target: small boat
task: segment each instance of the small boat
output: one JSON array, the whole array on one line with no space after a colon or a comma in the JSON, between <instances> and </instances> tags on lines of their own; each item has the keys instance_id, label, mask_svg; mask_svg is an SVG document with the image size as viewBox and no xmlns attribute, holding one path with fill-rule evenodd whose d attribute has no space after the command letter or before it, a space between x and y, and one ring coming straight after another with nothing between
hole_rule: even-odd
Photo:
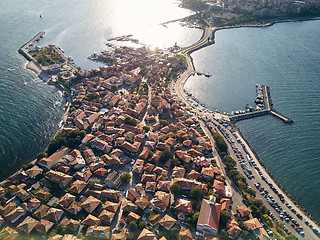
<instances>
[{"instance_id":1,"label":"small boat","mask_svg":"<svg viewBox=\"0 0 320 240\"><path fill-rule=\"evenodd\" d=\"M44 17L40 14L40 16L38 17L42 18Z\"/></svg>"}]
</instances>

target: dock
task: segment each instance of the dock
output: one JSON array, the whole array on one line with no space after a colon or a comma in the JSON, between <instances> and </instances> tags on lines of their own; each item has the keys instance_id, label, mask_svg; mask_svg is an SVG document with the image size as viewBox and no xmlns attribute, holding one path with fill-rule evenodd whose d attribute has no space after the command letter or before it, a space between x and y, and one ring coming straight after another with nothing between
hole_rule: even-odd
<instances>
[{"instance_id":1,"label":"dock","mask_svg":"<svg viewBox=\"0 0 320 240\"><path fill-rule=\"evenodd\" d=\"M236 115L229 117L230 121L234 123L238 121L244 120L246 119L267 115L271 115L281 120L285 123L288 124L292 124L293 120L285 116L274 109L273 104L271 97L270 91L270 87L263 85L262 87L264 106L266 107L262 110L254 111Z\"/></svg>"}]
</instances>

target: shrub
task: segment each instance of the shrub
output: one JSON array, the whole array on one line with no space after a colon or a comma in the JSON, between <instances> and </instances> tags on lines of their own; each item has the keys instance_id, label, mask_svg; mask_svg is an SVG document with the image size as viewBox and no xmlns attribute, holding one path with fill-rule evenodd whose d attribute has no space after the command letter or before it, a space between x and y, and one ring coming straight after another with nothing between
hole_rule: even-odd
<instances>
[{"instance_id":1,"label":"shrub","mask_svg":"<svg viewBox=\"0 0 320 240\"><path fill-rule=\"evenodd\" d=\"M175 195L179 193L181 189L179 185L176 183L174 185L173 183L170 187L170 189L171 193Z\"/></svg>"},{"instance_id":2,"label":"shrub","mask_svg":"<svg viewBox=\"0 0 320 240\"><path fill-rule=\"evenodd\" d=\"M133 118L129 116L127 116L124 121L124 123L130 125L135 126L137 123L136 119Z\"/></svg>"},{"instance_id":3,"label":"shrub","mask_svg":"<svg viewBox=\"0 0 320 240\"><path fill-rule=\"evenodd\" d=\"M143 126L143 129L146 133L150 131L150 127L148 126Z\"/></svg>"},{"instance_id":4,"label":"shrub","mask_svg":"<svg viewBox=\"0 0 320 240\"><path fill-rule=\"evenodd\" d=\"M128 183L130 181L131 177L130 173L123 173L120 178L120 180L124 183Z\"/></svg>"},{"instance_id":5,"label":"shrub","mask_svg":"<svg viewBox=\"0 0 320 240\"><path fill-rule=\"evenodd\" d=\"M132 221L128 224L128 228L130 232L135 232L137 230L137 226L136 222Z\"/></svg>"},{"instance_id":6,"label":"shrub","mask_svg":"<svg viewBox=\"0 0 320 240\"><path fill-rule=\"evenodd\" d=\"M160 160L160 162L164 163L168 160L173 158L174 154L170 151L166 150L164 150L161 155Z\"/></svg>"}]
</instances>

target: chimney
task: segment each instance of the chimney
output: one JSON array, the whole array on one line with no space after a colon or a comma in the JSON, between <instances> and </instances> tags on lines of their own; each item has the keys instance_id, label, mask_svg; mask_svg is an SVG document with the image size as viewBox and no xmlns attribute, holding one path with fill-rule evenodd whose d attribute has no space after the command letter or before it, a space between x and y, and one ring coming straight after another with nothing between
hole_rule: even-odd
<instances>
[{"instance_id":1,"label":"chimney","mask_svg":"<svg viewBox=\"0 0 320 240\"><path fill-rule=\"evenodd\" d=\"M216 201L216 197L215 197L212 195L210 195L209 202L210 200L210 205L214 205Z\"/></svg>"}]
</instances>

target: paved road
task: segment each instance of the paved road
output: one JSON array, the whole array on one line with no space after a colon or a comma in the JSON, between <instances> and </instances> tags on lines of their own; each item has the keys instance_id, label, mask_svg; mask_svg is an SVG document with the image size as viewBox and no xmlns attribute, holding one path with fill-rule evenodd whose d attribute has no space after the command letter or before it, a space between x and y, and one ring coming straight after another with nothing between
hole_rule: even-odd
<instances>
[{"instance_id":1,"label":"paved road","mask_svg":"<svg viewBox=\"0 0 320 240\"><path fill-rule=\"evenodd\" d=\"M272 199L282 208L281 212L283 216L284 210L292 217L291 218L295 219L298 225L302 227L305 234L303 238L291 225L293 221L286 222L284 221L286 228L300 239L318 239L318 238L310 227L305 224L306 219L315 229L320 232L320 228L295 205L276 184L260 164L254 154L239 133L235 131L235 137L229 130L224 128L223 125L218 122L211 116L211 120L215 125L211 126L224 136L221 131L215 126L219 126L227 132L241 153L248 168L252 171L253 179L247 179L249 186L257 192L257 198L261 199L264 204L277 219L280 219L280 214L268 202L266 197L262 196L260 191L255 187L254 183L259 183L268 193L264 195L266 196L270 193L272 198L267 198ZM185 54L187 60L188 66L187 70L182 74L180 76L175 85L175 90L180 100L186 104L186 106L193 110L196 116L202 115L198 108L193 108L189 101L184 91L183 87L186 81L194 72L192 61L189 55ZM235 210L237 205L242 205L242 197L237 190L230 179L227 177L227 184L230 188L233 195L232 199L233 203L232 210ZM262 174L266 180L263 180L256 169L250 165L246 157L247 154L241 145L237 142L236 138L240 138L245 147ZM240 164L236 155L227 139L224 137L228 145L231 156L236 160L239 171L245 176L246 176ZM213 150L213 154L217 161L218 166L223 172L225 176L227 176L224 169L221 159L217 153ZM202 121L200 120L201 127L213 144L214 142L210 133ZM271 186L284 196L284 202L281 202L278 196L270 186ZM294 213L285 205L288 204L296 211L296 214ZM302 221L295 215L299 213L302 217Z\"/></svg>"},{"instance_id":2,"label":"paved road","mask_svg":"<svg viewBox=\"0 0 320 240\"><path fill-rule=\"evenodd\" d=\"M184 84L187 79L192 73L193 71L191 65L187 65L189 66L187 70L182 74L180 76L175 85L175 89L176 93L182 102L186 104L186 106L192 109L192 107L188 101L184 92L183 87ZM231 180L227 177L226 177L226 181L229 188L232 194L232 209L235 213L236 207L239 206L243 205L243 199L241 195L236 187ZM222 171L224 176L226 176L226 172L224 166L220 157L214 149L212 153L216 161L218 166L221 170ZM214 142L213 138L211 134L205 125L203 121L199 120L200 124L201 127L205 134L209 137L210 141L213 146L215 145ZM201 112L196 109L193 109L198 116ZM189 56L186 61L191 61Z\"/></svg>"},{"instance_id":3,"label":"paved road","mask_svg":"<svg viewBox=\"0 0 320 240\"><path fill-rule=\"evenodd\" d=\"M234 143L233 145L236 146L244 157L244 160L250 170L252 171L253 179L247 179L250 187L256 190L257 194L257 198L260 198L269 209L273 213L276 218L280 219L280 212L283 216L284 211L289 214L292 218L296 220L298 224L302 227L305 234L305 239L318 239L311 228L305 224L306 220L314 227L319 231L319 227L295 205L293 201L287 197L283 191L277 185L261 165L256 157L248 145L241 136L238 131L233 132L228 129L224 128L224 130L229 134L230 138ZM267 196L262 196L260 191L253 185L256 183L260 183L260 185L264 187L283 210L278 212L274 209L276 208L271 207L267 201ZM243 143L256 165L258 169L260 169L261 174L252 166L250 164L246 156L247 155L240 143L237 142L237 138L240 138L241 143ZM238 165L238 169L245 175L239 162L234 150L232 148L230 142L226 141L228 143L229 151L232 157L237 161ZM293 233L300 239L304 239L301 235L297 233L291 225L292 221L286 222L284 221L287 228ZM282 194L284 198L284 202L281 202L276 192ZM289 209L286 204L289 204L293 208ZM297 216L299 213L302 217L300 220ZM295 209L296 213L292 212L292 209ZM261 179L263 175L266 180ZM274 186L273 190L270 186Z\"/></svg>"}]
</instances>

